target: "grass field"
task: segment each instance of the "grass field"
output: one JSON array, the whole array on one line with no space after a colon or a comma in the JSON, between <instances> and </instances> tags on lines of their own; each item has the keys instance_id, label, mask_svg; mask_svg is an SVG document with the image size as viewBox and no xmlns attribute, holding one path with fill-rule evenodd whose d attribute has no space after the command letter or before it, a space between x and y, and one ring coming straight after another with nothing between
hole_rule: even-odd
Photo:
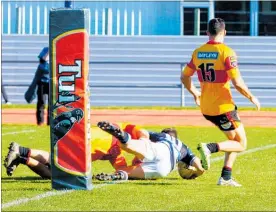
<instances>
[{"instance_id":1,"label":"grass field","mask_svg":"<svg viewBox=\"0 0 276 212\"><path fill-rule=\"evenodd\" d=\"M237 181L244 186L240 188L224 187L218 187L216 183L221 171L223 160L219 159L213 162L210 170L203 176L195 180L182 180L175 171L167 177L163 179L151 181L130 181L118 184L110 184L94 181L94 189L91 191L75 191L59 195L46 197L41 199L36 196L51 191L51 185L49 180L42 180L29 170L28 168L21 165L16 171L13 177L8 177L2 164L2 203L5 207L2 211L89 211L93 210L100 211L146 211L150 210L173 211L189 211L193 210L208 211L276 211L276 165L275 161L276 151L275 145L276 141L276 128L247 128L248 140L248 151L260 147L268 147L257 151L250 151L243 155L239 156L234 167L233 174ZM7 152L7 148L10 141L16 141L23 145L38 149L49 150L49 128L24 125L2 125L2 163ZM196 154L198 154L195 148L198 142L205 141L219 141L225 138L215 127L191 128L178 127L178 129L181 139L187 143ZM93 174L105 171L113 171L108 162L104 161L98 161L93 164ZM17 200L18 205L7 207L7 203ZM162 128L156 127L148 127L152 130L159 130ZM212 159L222 156L222 154L215 154Z\"/></svg>"}]
</instances>

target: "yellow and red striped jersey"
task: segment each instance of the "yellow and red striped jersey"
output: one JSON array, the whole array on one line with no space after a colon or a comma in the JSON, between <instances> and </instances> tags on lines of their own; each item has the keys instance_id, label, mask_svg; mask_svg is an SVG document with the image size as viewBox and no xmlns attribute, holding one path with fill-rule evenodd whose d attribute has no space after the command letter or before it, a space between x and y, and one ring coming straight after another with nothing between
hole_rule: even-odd
<instances>
[{"instance_id":1,"label":"yellow and red striped jersey","mask_svg":"<svg viewBox=\"0 0 276 212\"><path fill-rule=\"evenodd\" d=\"M232 96L230 88L230 81L231 79L239 77L240 75L237 64L237 57L235 52L231 48L224 44L218 42L210 41L198 48L193 52L191 61L187 64L182 73L186 76L192 76L196 71L201 88L201 101L200 105L201 111L204 115L209 115L213 116L218 115L234 110L235 106Z\"/></svg>"},{"instance_id":2,"label":"yellow and red striped jersey","mask_svg":"<svg viewBox=\"0 0 276 212\"><path fill-rule=\"evenodd\" d=\"M112 165L115 169L117 169L121 167L127 167L127 163L122 151L119 146L118 143L119 141L114 137L98 128L93 128L92 130L91 145L92 161L101 160L109 160ZM139 139L141 134L140 127L135 125L127 124L113 124L121 128L122 129L126 132L130 134L132 139ZM137 159L138 158L134 158L135 164Z\"/></svg>"}]
</instances>

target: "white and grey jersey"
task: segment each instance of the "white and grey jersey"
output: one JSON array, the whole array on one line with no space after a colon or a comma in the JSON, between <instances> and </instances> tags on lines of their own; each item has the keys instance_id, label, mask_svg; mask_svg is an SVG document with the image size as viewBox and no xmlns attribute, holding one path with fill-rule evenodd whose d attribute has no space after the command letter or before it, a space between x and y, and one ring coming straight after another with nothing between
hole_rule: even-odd
<instances>
[{"instance_id":1,"label":"white and grey jersey","mask_svg":"<svg viewBox=\"0 0 276 212\"><path fill-rule=\"evenodd\" d=\"M194 158L194 156L190 149L180 140L166 133L161 133L149 132L150 138L151 141L156 142L161 142L165 144L169 147L171 153L170 158L172 164L172 168L173 170L177 162L182 161L190 165L190 164Z\"/></svg>"}]
</instances>

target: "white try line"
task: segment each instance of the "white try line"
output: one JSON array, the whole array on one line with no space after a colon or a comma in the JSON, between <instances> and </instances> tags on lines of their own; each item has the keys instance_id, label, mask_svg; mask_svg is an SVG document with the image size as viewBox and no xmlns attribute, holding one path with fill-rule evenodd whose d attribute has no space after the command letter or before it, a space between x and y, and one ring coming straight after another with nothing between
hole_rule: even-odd
<instances>
[{"instance_id":1,"label":"white try line","mask_svg":"<svg viewBox=\"0 0 276 212\"><path fill-rule=\"evenodd\" d=\"M42 199L48 197L63 195L63 194L70 193L77 190L63 190L59 191L49 191L45 193L40 194L34 197L28 198L19 199L17 200L2 204L2 209L8 208L12 206L17 206L28 202ZM115 181L113 182L105 183L93 186L92 190L100 188L105 186L110 185L126 182L128 181Z\"/></svg>"},{"instance_id":2,"label":"white try line","mask_svg":"<svg viewBox=\"0 0 276 212\"><path fill-rule=\"evenodd\" d=\"M17 131L13 132L3 133L2 136L9 135L18 134L30 132L35 132L35 130L25 130L21 131Z\"/></svg>"},{"instance_id":3,"label":"white try line","mask_svg":"<svg viewBox=\"0 0 276 212\"><path fill-rule=\"evenodd\" d=\"M75 191L76 190L66 190L62 191L51 191L41 194L38 195L34 197L29 198L25 198L16 200L6 203L2 204L2 209L7 208L12 206L16 206L32 201L36 200L40 200L47 197L62 195L68 193ZM276 148L276 144L270 144L272 145L268 145L254 148L250 149L238 154L239 155L251 154L252 153L269 149ZM93 186L93 190L95 189L104 187L108 185L111 185L119 183L128 182L126 181L113 181L115 182L111 182L97 185ZM211 160L213 162L219 161L224 159L224 157L216 157Z\"/></svg>"}]
</instances>

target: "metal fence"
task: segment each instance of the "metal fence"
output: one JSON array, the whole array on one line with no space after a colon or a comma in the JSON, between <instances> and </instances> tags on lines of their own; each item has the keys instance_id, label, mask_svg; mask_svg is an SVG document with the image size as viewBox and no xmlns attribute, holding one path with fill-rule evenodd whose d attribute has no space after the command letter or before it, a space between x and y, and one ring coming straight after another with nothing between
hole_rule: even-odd
<instances>
[{"instance_id":1,"label":"metal fence","mask_svg":"<svg viewBox=\"0 0 276 212\"><path fill-rule=\"evenodd\" d=\"M29 35L36 34L38 35L41 34L47 35L49 32L49 11L52 7L49 2L41 3L36 5L31 3L21 2L13 3L15 2L2 2L2 15L1 19L2 23L2 34L31 34ZM90 10L90 31L89 29L91 35L142 35L142 13L140 9L131 10L123 9L106 8L100 9L96 9ZM55 7L63 7L64 2L55 2Z\"/></svg>"},{"instance_id":2,"label":"metal fence","mask_svg":"<svg viewBox=\"0 0 276 212\"><path fill-rule=\"evenodd\" d=\"M190 59L193 49L197 47L206 41L208 37L184 36L118 36L114 37L108 36L90 36L90 66L89 83L91 91L91 104L94 106L172 106L194 106L193 97L184 90L180 80L180 74L182 68ZM260 100L263 106L272 107L276 107L276 37L228 37L225 42L231 47L236 50L239 58L239 67L244 79L251 90ZM31 82L38 64L37 55L44 46L48 46L48 36L35 35L31 36L13 35L4 35L2 43L2 73L3 81L11 101L15 103L25 103L24 97L24 93ZM232 88L234 98L238 106L252 106L249 101ZM193 76L194 84L199 87L198 80Z\"/></svg>"}]
</instances>

